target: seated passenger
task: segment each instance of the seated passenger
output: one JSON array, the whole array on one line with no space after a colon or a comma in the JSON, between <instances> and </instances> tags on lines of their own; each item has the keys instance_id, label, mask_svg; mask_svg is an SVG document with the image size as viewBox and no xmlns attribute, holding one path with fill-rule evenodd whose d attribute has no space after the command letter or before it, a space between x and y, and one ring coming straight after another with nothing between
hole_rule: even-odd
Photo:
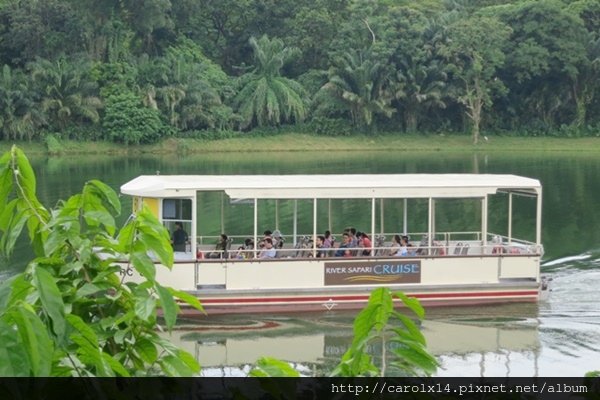
<instances>
[{"instance_id":1,"label":"seated passenger","mask_svg":"<svg viewBox=\"0 0 600 400\"><path fill-rule=\"evenodd\" d=\"M396 234L392 237L392 241L388 255L391 256L395 256L399 255L401 244L401 239L400 235Z\"/></svg>"},{"instance_id":2,"label":"seated passenger","mask_svg":"<svg viewBox=\"0 0 600 400\"><path fill-rule=\"evenodd\" d=\"M367 256L371 255L372 249L372 242L368 235L366 233L362 232L358 234L359 240L359 247L363 248L362 254L363 256Z\"/></svg>"},{"instance_id":3,"label":"seated passenger","mask_svg":"<svg viewBox=\"0 0 600 400\"><path fill-rule=\"evenodd\" d=\"M356 228L352 227L349 227L345 229L345 232L349 234L350 238L349 248L354 248L358 247L358 243L357 232Z\"/></svg>"},{"instance_id":4,"label":"seated passenger","mask_svg":"<svg viewBox=\"0 0 600 400\"><path fill-rule=\"evenodd\" d=\"M272 233L273 232L269 230L265 230L263 234L264 235L262 239L258 242L258 247L262 249L263 248L264 248L265 239L269 238L269 239L273 240Z\"/></svg>"},{"instance_id":5,"label":"seated passenger","mask_svg":"<svg viewBox=\"0 0 600 400\"><path fill-rule=\"evenodd\" d=\"M337 257L352 256L352 252L348 249L351 247L351 239L350 234L345 232L343 235L342 239L342 243L339 247L335 253L336 258Z\"/></svg>"},{"instance_id":6,"label":"seated passenger","mask_svg":"<svg viewBox=\"0 0 600 400\"><path fill-rule=\"evenodd\" d=\"M408 250L409 245L408 240L408 236L403 235L401 238L399 251L398 251L397 255L400 256L405 256L409 255Z\"/></svg>"},{"instance_id":7,"label":"seated passenger","mask_svg":"<svg viewBox=\"0 0 600 400\"><path fill-rule=\"evenodd\" d=\"M221 234L219 238L215 247L215 250L207 255L207 258L226 258L226 255L228 239L227 235L223 234Z\"/></svg>"},{"instance_id":8,"label":"seated passenger","mask_svg":"<svg viewBox=\"0 0 600 400\"><path fill-rule=\"evenodd\" d=\"M324 238L323 247L326 248L330 248L334 247L335 239L331 234L332 233L328 230L326 230L324 234Z\"/></svg>"},{"instance_id":9,"label":"seated passenger","mask_svg":"<svg viewBox=\"0 0 600 400\"><path fill-rule=\"evenodd\" d=\"M265 238L264 241L264 245L263 249L259 254L258 258L262 259L275 258L276 256L276 250L273 246L273 242L271 238Z\"/></svg>"},{"instance_id":10,"label":"seated passenger","mask_svg":"<svg viewBox=\"0 0 600 400\"><path fill-rule=\"evenodd\" d=\"M250 238L246 238L248 239L245 239L243 248L244 250L244 257L242 258L249 259L253 258L255 257L254 252L254 241Z\"/></svg>"},{"instance_id":11,"label":"seated passenger","mask_svg":"<svg viewBox=\"0 0 600 400\"><path fill-rule=\"evenodd\" d=\"M275 230L272 234L273 246L275 249L280 249L283 247L284 243L284 238L283 238L281 233L279 230Z\"/></svg>"},{"instance_id":12,"label":"seated passenger","mask_svg":"<svg viewBox=\"0 0 600 400\"><path fill-rule=\"evenodd\" d=\"M317 250L316 255L317 258L322 258L327 256L327 248L325 248L324 244L325 240L325 236L319 235L316 240L316 246Z\"/></svg>"}]
</instances>

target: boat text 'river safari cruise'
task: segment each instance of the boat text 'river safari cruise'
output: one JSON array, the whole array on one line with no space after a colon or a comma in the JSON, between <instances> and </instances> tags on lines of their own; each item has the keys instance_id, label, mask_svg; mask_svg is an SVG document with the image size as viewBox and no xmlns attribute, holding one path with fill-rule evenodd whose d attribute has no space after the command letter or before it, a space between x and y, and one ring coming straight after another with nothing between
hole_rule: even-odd
<instances>
[{"instance_id":1,"label":"boat text 'river safari cruise'","mask_svg":"<svg viewBox=\"0 0 600 400\"><path fill-rule=\"evenodd\" d=\"M146 204L171 232L183 228L178 237L188 239L181 245L174 245L175 263L172 269L157 268L157 279L160 283L192 294L200 300L208 314L346 309L364 307L372 288L385 286L417 298L425 305L452 305L538 301L548 290L540 274L540 262L543 252L541 236L542 187L538 180L514 175L486 174L383 174L325 175L156 175L140 176L121 186L122 193L133 197L134 213ZM336 230L337 225L354 226L353 220L345 221L345 201L359 201L363 227ZM222 211L229 206L228 214L239 220L245 219L249 232L225 232ZM210 206L211 218L198 218L203 199L209 194L220 196L221 204ZM438 230L439 225L450 226L454 220L460 226L475 224L476 230ZM528 223L529 240L513 237L513 225L523 231L523 223ZM528 218L512 218L517 198L524 211L530 214ZM447 201L456 211L444 214L442 222L438 211ZM271 216L270 227L259 226L265 215ZM219 228L224 235L199 235ZM489 232L488 225L502 226L501 232ZM206 227L218 220L219 208L221 212L220 226ZM290 232L278 228L284 218ZM354 209L347 212L350 220L356 214ZM136 280L136 271L126 271Z\"/></svg>"}]
</instances>

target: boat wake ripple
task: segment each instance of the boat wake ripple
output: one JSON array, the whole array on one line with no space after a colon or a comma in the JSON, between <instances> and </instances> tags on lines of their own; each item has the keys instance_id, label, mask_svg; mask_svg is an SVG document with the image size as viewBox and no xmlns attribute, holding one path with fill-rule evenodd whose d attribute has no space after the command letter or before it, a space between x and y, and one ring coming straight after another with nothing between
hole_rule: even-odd
<instances>
[{"instance_id":1,"label":"boat wake ripple","mask_svg":"<svg viewBox=\"0 0 600 400\"><path fill-rule=\"evenodd\" d=\"M592 257L592 254L588 253L584 253L584 254L577 255L559 258L554 260L549 261L541 265L543 267L557 266L558 265L566 264L573 261L577 261L586 260Z\"/></svg>"}]
</instances>

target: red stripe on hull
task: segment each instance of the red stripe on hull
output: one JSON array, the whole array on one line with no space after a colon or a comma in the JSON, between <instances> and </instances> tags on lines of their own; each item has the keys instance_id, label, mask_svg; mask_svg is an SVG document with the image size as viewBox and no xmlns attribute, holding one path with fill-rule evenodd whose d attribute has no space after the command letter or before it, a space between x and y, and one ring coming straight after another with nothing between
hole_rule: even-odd
<instances>
[{"instance_id":1,"label":"red stripe on hull","mask_svg":"<svg viewBox=\"0 0 600 400\"><path fill-rule=\"evenodd\" d=\"M284 297L222 298L211 298L199 299L203 305L208 315L254 313L309 312L335 310L351 310L363 308L370 296L366 295L349 295L327 296L320 295L292 297L288 296ZM524 290L522 291L467 292L431 293L419 293L413 294L407 293L408 296L419 298L424 305L437 307L444 306L477 305L516 302L534 302L538 300L539 294L537 290ZM181 313L187 316L196 316L200 315L198 311L184 306Z\"/></svg>"},{"instance_id":2,"label":"red stripe on hull","mask_svg":"<svg viewBox=\"0 0 600 400\"><path fill-rule=\"evenodd\" d=\"M202 304L220 304L243 303L279 303L288 302L297 303L301 302L338 301L365 301L370 297L367 295L355 295L351 296L309 296L299 297L263 297L241 298L221 298L215 299L211 298L199 299ZM415 297L419 299L478 297L496 297L527 296L538 296L538 290L534 291L520 291L498 292L469 292L447 293L406 294L411 297Z\"/></svg>"}]
</instances>

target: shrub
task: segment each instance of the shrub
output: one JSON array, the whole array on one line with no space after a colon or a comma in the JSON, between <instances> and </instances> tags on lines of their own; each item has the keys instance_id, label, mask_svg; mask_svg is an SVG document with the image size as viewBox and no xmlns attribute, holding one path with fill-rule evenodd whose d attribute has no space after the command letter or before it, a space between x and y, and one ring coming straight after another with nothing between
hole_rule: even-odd
<instances>
[{"instance_id":1,"label":"shrub","mask_svg":"<svg viewBox=\"0 0 600 400\"><path fill-rule=\"evenodd\" d=\"M161 136L165 136L168 132L160 118L158 110L148 108L143 105L141 99L128 89L124 89L118 93L109 95L106 99L106 106L105 113L102 124L106 138L112 141L128 144L138 144L153 143L159 140Z\"/></svg>"}]
</instances>

